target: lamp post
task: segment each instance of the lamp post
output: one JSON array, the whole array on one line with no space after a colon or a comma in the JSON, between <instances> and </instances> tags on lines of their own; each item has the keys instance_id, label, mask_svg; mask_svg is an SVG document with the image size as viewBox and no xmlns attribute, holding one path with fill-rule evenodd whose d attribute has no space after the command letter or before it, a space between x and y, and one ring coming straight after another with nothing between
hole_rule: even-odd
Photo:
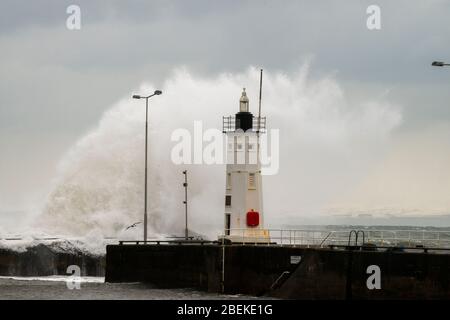
<instances>
[{"instance_id":1,"label":"lamp post","mask_svg":"<svg viewBox=\"0 0 450 320\"><path fill-rule=\"evenodd\" d=\"M148 222L147 213L147 161L148 139L148 99L156 95L161 95L163 91L159 90L155 90L154 93L148 96L133 95L132 98L135 99L145 99L146 101L146 112L145 133L145 181L144 186L145 184L144 198L145 196L144 203L144 244L148 243L147 242L147 220Z\"/></svg>"},{"instance_id":2,"label":"lamp post","mask_svg":"<svg viewBox=\"0 0 450 320\"><path fill-rule=\"evenodd\" d=\"M188 186L187 177L187 170L184 170L183 172L185 180L183 184L183 186L185 189L185 199L183 202L185 205L185 239L187 242L188 238L188 209L187 190Z\"/></svg>"},{"instance_id":3,"label":"lamp post","mask_svg":"<svg viewBox=\"0 0 450 320\"><path fill-rule=\"evenodd\" d=\"M435 61L430 65L440 67L446 66L450 66L450 64L449 63L445 63L440 61Z\"/></svg>"}]
</instances>

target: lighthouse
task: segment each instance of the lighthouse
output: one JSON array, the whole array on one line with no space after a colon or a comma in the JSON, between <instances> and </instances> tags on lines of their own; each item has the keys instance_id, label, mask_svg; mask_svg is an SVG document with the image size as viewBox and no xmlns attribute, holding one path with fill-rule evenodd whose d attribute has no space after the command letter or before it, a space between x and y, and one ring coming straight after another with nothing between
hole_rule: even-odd
<instances>
[{"instance_id":1,"label":"lighthouse","mask_svg":"<svg viewBox=\"0 0 450 320\"><path fill-rule=\"evenodd\" d=\"M226 174L224 229L225 238L235 242L269 242L269 233L264 228L262 182L260 156L260 135L265 132L266 118L259 115L254 117L249 108L249 99L244 87L239 102L239 111L233 116L223 117L223 131L226 136L227 159Z\"/></svg>"}]
</instances>

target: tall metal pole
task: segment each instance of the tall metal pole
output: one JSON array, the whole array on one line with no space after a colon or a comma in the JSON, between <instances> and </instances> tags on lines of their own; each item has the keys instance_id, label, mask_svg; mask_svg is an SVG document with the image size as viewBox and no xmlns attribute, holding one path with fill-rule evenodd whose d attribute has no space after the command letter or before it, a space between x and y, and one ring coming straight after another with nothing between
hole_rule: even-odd
<instances>
[{"instance_id":1,"label":"tall metal pole","mask_svg":"<svg viewBox=\"0 0 450 320\"><path fill-rule=\"evenodd\" d=\"M146 100L146 114L145 135L145 189L144 212L144 244L148 243L147 242L147 219L148 221L147 214L147 163L148 137L148 101L149 97L147 97Z\"/></svg>"},{"instance_id":2,"label":"tall metal pole","mask_svg":"<svg viewBox=\"0 0 450 320\"><path fill-rule=\"evenodd\" d=\"M185 181L183 184L183 185L185 189L185 199L183 203L185 204L185 240L188 240L188 211L187 194L187 189L188 185L187 180L187 171L186 169L183 173L185 177Z\"/></svg>"},{"instance_id":3,"label":"tall metal pole","mask_svg":"<svg viewBox=\"0 0 450 320\"><path fill-rule=\"evenodd\" d=\"M145 188L144 195L144 244L148 243L147 242L147 229L148 225L147 206L147 173L148 171L147 166L148 166L147 162L148 155L147 157L148 151L148 99L156 95L161 95L163 91L159 90L155 90L154 93L148 96L134 95L131 97L134 99L146 99L145 124L145 179L144 184Z\"/></svg>"},{"instance_id":4,"label":"tall metal pole","mask_svg":"<svg viewBox=\"0 0 450 320\"><path fill-rule=\"evenodd\" d=\"M257 162L259 165L260 161L260 141L259 141L261 125L261 113L262 93L262 85L263 73L263 69L261 69L260 72L260 82L259 99L258 118L257 140Z\"/></svg>"},{"instance_id":5,"label":"tall metal pole","mask_svg":"<svg viewBox=\"0 0 450 320\"><path fill-rule=\"evenodd\" d=\"M261 110L262 92L262 83L263 73L263 69L261 69L260 72L260 82L259 99L258 117L258 134L260 130Z\"/></svg>"}]
</instances>

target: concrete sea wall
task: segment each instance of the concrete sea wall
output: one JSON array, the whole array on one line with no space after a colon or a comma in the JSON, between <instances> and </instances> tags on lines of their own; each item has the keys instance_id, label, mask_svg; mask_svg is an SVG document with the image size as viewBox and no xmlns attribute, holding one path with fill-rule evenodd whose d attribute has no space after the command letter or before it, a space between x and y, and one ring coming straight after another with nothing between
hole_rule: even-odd
<instances>
[{"instance_id":1,"label":"concrete sea wall","mask_svg":"<svg viewBox=\"0 0 450 320\"><path fill-rule=\"evenodd\" d=\"M218 246L204 245L189 246L167 245L107 245L105 282L148 282L164 288L194 288L216 292L220 292L221 266L221 257Z\"/></svg>"},{"instance_id":2,"label":"concrete sea wall","mask_svg":"<svg viewBox=\"0 0 450 320\"><path fill-rule=\"evenodd\" d=\"M231 245L185 245L107 245L106 272L106 282L117 282L139 281L151 283L160 287L187 287L214 292L223 292L233 294L265 295L287 299L450 299L450 255L419 252L371 251L321 249L290 247ZM366 283L369 275L366 268L371 265L379 266L381 273L381 289L370 290Z\"/></svg>"}]
</instances>

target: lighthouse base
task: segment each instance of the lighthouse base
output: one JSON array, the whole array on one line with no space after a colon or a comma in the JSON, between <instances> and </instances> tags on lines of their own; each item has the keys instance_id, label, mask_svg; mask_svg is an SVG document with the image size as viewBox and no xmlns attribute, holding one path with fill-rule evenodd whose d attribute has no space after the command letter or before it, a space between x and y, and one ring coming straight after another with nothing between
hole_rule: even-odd
<instances>
[{"instance_id":1,"label":"lighthouse base","mask_svg":"<svg viewBox=\"0 0 450 320\"><path fill-rule=\"evenodd\" d=\"M243 229L241 230L231 230L230 235L220 236L219 241L226 240L224 241L235 243L264 243L271 244L270 234L269 230L265 229Z\"/></svg>"}]
</instances>

